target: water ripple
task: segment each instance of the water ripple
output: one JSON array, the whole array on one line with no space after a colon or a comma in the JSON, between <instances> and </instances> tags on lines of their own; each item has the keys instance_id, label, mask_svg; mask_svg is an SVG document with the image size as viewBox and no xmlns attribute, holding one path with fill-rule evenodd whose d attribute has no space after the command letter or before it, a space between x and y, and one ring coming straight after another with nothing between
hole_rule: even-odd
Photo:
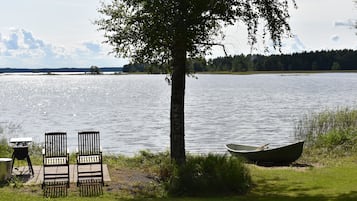
<instances>
[{"instance_id":1,"label":"water ripple","mask_svg":"<svg viewBox=\"0 0 357 201\"><path fill-rule=\"evenodd\" d=\"M30 76L12 75L10 76L0 76L0 119L1 135L6 137L21 136L33 137L36 142L43 143L44 133L50 131L67 131L69 138L69 146L73 151L76 146L76 132L84 130L100 130L103 148L107 152L131 155L141 150L164 151L169 149L169 129L170 87L166 84L164 75L90 76L64 75L58 76ZM224 143L262 144L269 143L275 146L295 141L293 130L296 122L305 114L331 108L348 106L352 107L356 106L357 100L357 74L352 73L346 74L312 74L308 76L254 75L198 75L198 79L187 79L185 112L186 116L186 148L189 152L200 153L214 152L224 153Z\"/></svg>"}]
</instances>

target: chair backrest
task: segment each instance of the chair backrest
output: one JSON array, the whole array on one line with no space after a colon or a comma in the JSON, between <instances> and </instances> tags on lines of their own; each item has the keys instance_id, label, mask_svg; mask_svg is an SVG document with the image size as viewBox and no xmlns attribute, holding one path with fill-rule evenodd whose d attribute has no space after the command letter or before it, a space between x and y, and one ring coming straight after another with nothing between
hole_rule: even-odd
<instances>
[{"instance_id":1,"label":"chair backrest","mask_svg":"<svg viewBox=\"0 0 357 201\"><path fill-rule=\"evenodd\" d=\"M64 132L48 132L50 133L45 133L45 157L55 157L66 156L67 154L67 134Z\"/></svg>"},{"instance_id":2,"label":"chair backrest","mask_svg":"<svg viewBox=\"0 0 357 201\"><path fill-rule=\"evenodd\" d=\"M78 154L81 155L96 155L100 154L101 150L100 149L100 136L98 131L83 131L78 133Z\"/></svg>"}]
</instances>

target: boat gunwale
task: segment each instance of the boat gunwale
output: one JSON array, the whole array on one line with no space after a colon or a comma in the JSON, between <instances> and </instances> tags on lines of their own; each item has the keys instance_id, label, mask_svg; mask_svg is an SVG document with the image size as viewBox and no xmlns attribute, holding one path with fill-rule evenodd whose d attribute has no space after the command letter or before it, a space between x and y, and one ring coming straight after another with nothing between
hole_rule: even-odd
<instances>
[{"instance_id":1,"label":"boat gunwale","mask_svg":"<svg viewBox=\"0 0 357 201\"><path fill-rule=\"evenodd\" d=\"M301 140L294 143L282 146L271 148L259 150L260 146L254 146L248 145L236 144L232 143L228 144L225 145L226 149L230 152L239 153L251 153L264 152L268 152L281 149L296 145L302 143L303 145L304 141L305 140ZM250 150L246 150L242 149L240 150L231 148L227 145L237 145L246 147L255 148L255 149Z\"/></svg>"}]
</instances>

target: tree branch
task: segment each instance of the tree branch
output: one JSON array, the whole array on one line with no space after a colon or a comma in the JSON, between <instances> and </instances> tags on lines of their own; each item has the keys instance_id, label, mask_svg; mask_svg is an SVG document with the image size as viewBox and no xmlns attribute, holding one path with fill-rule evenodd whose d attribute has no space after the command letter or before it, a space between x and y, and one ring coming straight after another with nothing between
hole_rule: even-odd
<instances>
[{"instance_id":1,"label":"tree branch","mask_svg":"<svg viewBox=\"0 0 357 201\"><path fill-rule=\"evenodd\" d=\"M221 46L225 54L225 56L228 56L225 46L225 45L218 43L196 43L200 45L211 46Z\"/></svg>"}]
</instances>

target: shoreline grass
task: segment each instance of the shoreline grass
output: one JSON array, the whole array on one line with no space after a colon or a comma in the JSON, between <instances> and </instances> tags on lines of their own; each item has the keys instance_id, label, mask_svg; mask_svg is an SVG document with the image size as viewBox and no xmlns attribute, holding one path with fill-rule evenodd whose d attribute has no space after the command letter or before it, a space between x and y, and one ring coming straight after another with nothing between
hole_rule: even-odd
<instances>
[{"instance_id":1,"label":"shoreline grass","mask_svg":"<svg viewBox=\"0 0 357 201\"><path fill-rule=\"evenodd\" d=\"M311 114L307 115L300 120L296 126L295 133L296 138L301 139L305 139L305 144L303 156L303 159L312 162L318 162L322 163L341 157L347 157L357 155L357 109L352 108L340 108L333 110L326 110L319 113Z\"/></svg>"}]
</instances>

